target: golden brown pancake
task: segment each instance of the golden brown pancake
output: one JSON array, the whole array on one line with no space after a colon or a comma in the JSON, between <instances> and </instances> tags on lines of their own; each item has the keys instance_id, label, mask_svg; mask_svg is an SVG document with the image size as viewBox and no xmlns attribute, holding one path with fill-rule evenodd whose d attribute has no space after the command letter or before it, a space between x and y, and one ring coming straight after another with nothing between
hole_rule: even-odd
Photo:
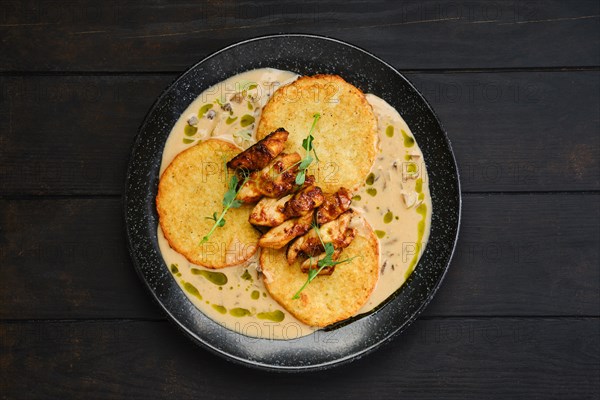
<instances>
[{"instance_id":1,"label":"golden brown pancake","mask_svg":"<svg viewBox=\"0 0 600 400\"><path fill-rule=\"evenodd\" d=\"M294 82L277 90L263 109L257 130L257 140L261 139L280 127L285 128L289 133L284 152L299 152L303 157L306 152L302 147L302 142L308 135L315 113L322 114L313 132L314 140L313 144L320 162L313 162L307 173L316 175L316 183L325 192L334 192L342 186L353 191L365 180L375 159L377 136L377 121L370 105L360 90L336 75L314 75L300 78Z\"/></svg>"},{"instance_id":2,"label":"golden brown pancake","mask_svg":"<svg viewBox=\"0 0 600 400\"><path fill-rule=\"evenodd\" d=\"M352 261L337 265L332 275L319 275L300 293L300 299L293 299L294 294L300 289L307 279L307 274L301 272L299 260L289 266L285 254L285 249L278 250L265 248L261 250L260 263L265 279L265 286L273 298L300 321L309 325L319 327L324 327L351 317L364 305L375 286L379 275L379 252L377 239L370 226L360 217L354 217L363 221L357 235L350 245L340 254L339 261L357 256Z\"/></svg>"},{"instance_id":3,"label":"golden brown pancake","mask_svg":"<svg viewBox=\"0 0 600 400\"><path fill-rule=\"evenodd\" d=\"M212 216L215 212L220 215L223 208L222 201L227 188L229 175L224 164L241 151L235 145L219 140L211 139L200 143L182 152L174 159L161 176L156 202L161 228L170 246L194 264L216 269L238 264L247 260L255 253L258 239L260 234L247 222L253 205L245 205L239 208L231 208L225 215L226 225L215 230L208 242L200 244L201 240L210 230L215 221L205 218Z\"/></svg>"}]
</instances>

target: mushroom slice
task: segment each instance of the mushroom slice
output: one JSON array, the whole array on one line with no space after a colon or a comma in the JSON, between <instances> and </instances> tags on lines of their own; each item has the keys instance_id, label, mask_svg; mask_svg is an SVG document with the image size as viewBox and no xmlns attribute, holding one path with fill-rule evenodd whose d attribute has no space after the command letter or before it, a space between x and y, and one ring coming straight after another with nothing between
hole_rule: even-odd
<instances>
[{"instance_id":1,"label":"mushroom slice","mask_svg":"<svg viewBox=\"0 0 600 400\"><path fill-rule=\"evenodd\" d=\"M417 200L417 194L414 192L410 191L406 191L402 190L401 193L403 199L404 205L405 203L406 208L410 208L414 206Z\"/></svg>"}]
</instances>

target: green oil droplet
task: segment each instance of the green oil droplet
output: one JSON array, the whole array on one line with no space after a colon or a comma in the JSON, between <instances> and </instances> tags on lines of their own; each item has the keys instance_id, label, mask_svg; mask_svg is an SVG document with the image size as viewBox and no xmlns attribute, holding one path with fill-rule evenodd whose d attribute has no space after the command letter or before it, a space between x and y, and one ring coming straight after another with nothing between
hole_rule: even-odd
<instances>
[{"instance_id":1,"label":"green oil droplet","mask_svg":"<svg viewBox=\"0 0 600 400\"><path fill-rule=\"evenodd\" d=\"M375 230L375 234L376 234L378 238L383 239L381 238L385 237L386 233L385 231L377 230Z\"/></svg>"},{"instance_id":2,"label":"green oil droplet","mask_svg":"<svg viewBox=\"0 0 600 400\"><path fill-rule=\"evenodd\" d=\"M241 117L240 125L243 127L246 127L250 125L255 122L255 118L252 116L248 114L245 115Z\"/></svg>"},{"instance_id":3,"label":"green oil droplet","mask_svg":"<svg viewBox=\"0 0 600 400\"><path fill-rule=\"evenodd\" d=\"M201 300L202 300L202 297L200 293L197 288L190 283L189 282L185 282L184 285L184 289L189 293L194 296L195 296Z\"/></svg>"},{"instance_id":4,"label":"green oil droplet","mask_svg":"<svg viewBox=\"0 0 600 400\"><path fill-rule=\"evenodd\" d=\"M213 104L211 102L210 104L206 104L202 106L199 110L198 115L200 118L204 116L204 113L205 115L207 111L213 108Z\"/></svg>"},{"instance_id":5,"label":"green oil droplet","mask_svg":"<svg viewBox=\"0 0 600 400\"><path fill-rule=\"evenodd\" d=\"M234 308L230 310L229 309L229 314L235 317L242 317L251 315L251 312L248 310L244 308L241 308L237 307L239 308Z\"/></svg>"},{"instance_id":6,"label":"green oil droplet","mask_svg":"<svg viewBox=\"0 0 600 400\"><path fill-rule=\"evenodd\" d=\"M368 194L372 196L376 196L377 192L378 191L374 188L368 188L366 191Z\"/></svg>"},{"instance_id":7,"label":"green oil droplet","mask_svg":"<svg viewBox=\"0 0 600 400\"><path fill-rule=\"evenodd\" d=\"M256 88L257 86L257 84L253 83L254 84L250 84L247 89L247 90L251 90Z\"/></svg>"},{"instance_id":8,"label":"green oil droplet","mask_svg":"<svg viewBox=\"0 0 600 400\"><path fill-rule=\"evenodd\" d=\"M352 201L359 201L361 200L361 196L360 195L356 195L352 197Z\"/></svg>"},{"instance_id":9,"label":"green oil droplet","mask_svg":"<svg viewBox=\"0 0 600 400\"><path fill-rule=\"evenodd\" d=\"M409 173L413 174L417 172L417 167L415 163L408 163L406 167L406 171Z\"/></svg>"},{"instance_id":10,"label":"green oil droplet","mask_svg":"<svg viewBox=\"0 0 600 400\"><path fill-rule=\"evenodd\" d=\"M251 102L249 101L248 100L247 105L248 108L251 112L254 108Z\"/></svg>"},{"instance_id":11,"label":"green oil droplet","mask_svg":"<svg viewBox=\"0 0 600 400\"><path fill-rule=\"evenodd\" d=\"M411 147L414 145L415 141L412 137L407 134L404 130L401 130L401 132L403 136L404 142L404 146L407 147Z\"/></svg>"},{"instance_id":12,"label":"green oil droplet","mask_svg":"<svg viewBox=\"0 0 600 400\"><path fill-rule=\"evenodd\" d=\"M237 120L238 117L228 117L225 124L230 125Z\"/></svg>"},{"instance_id":13,"label":"green oil droplet","mask_svg":"<svg viewBox=\"0 0 600 400\"><path fill-rule=\"evenodd\" d=\"M375 181L375 177L373 173L370 173L367 177L365 182L366 182L367 185L373 185L374 181Z\"/></svg>"},{"instance_id":14,"label":"green oil droplet","mask_svg":"<svg viewBox=\"0 0 600 400\"><path fill-rule=\"evenodd\" d=\"M229 281L226 275L222 273L205 270L195 269L197 268L191 268L191 273L195 275L201 275L212 283L218 285L224 285Z\"/></svg>"},{"instance_id":15,"label":"green oil droplet","mask_svg":"<svg viewBox=\"0 0 600 400\"><path fill-rule=\"evenodd\" d=\"M383 216L384 223L388 224L392 222L393 218L393 213L390 211L389 211Z\"/></svg>"},{"instance_id":16,"label":"green oil droplet","mask_svg":"<svg viewBox=\"0 0 600 400\"><path fill-rule=\"evenodd\" d=\"M425 196L425 194L423 193L419 193L418 198L418 200L424 200Z\"/></svg>"},{"instance_id":17,"label":"green oil droplet","mask_svg":"<svg viewBox=\"0 0 600 400\"><path fill-rule=\"evenodd\" d=\"M194 142L194 140L192 139L183 138L183 143L186 144L190 144Z\"/></svg>"},{"instance_id":18,"label":"green oil droplet","mask_svg":"<svg viewBox=\"0 0 600 400\"><path fill-rule=\"evenodd\" d=\"M227 310L224 306L219 305L215 304L212 305L213 309L214 309L221 314L226 314Z\"/></svg>"},{"instance_id":19,"label":"green oil droplet","mask_svg":"<svg viewBox=\"0 0 600 400\"><path fill-rule=\"evenodd\" d=\"M409 279L408 278L415 268L421 252L422 242L425 230L425 223L427 212L427 208L425 204L421 204L416 208L417 213L423 217L418 223L417 228L418 226L418 237L416 242L417 246L417 251L412 260L405 274L405 279Z\"/></svg>"},{"instance_id":20,"label":"green oil droplet","mask_svg":"<svg viewBox=\"0 0 600 400\"><path fill-rule=\"evenodd\" d=\"M246 269L242 275L241 276L242 279L251 281L253 280L251 275L247 269Z\"/></svg>"},{"instance_id":21,"label":"green oil droplet","mask_svg":"<svg viewBox=\"0 0 600 400\"><path fill-rule=\"evenodd\" d=\"M422 178L418 178L415 183L415 191L419 193L423 192L422 191L422 186L423 182Z\"/></svg>"},{"instance_id":22,"label":"green oil droplet","mask_svg":"<svg viewBox=\"0 0 600 400\"><path fill-rule=\"evenodd\" d=\"M194 136L197 132L197 127L189 125L186 125L184 128L184 134L187 136Z\"/></svg>"},{"instance_id":23,"label":"green oil droplet","mask_svg":"<svg viewBox=\"0 0 600 400\"><path fill-rule=\"evenodd\" d=\"M394 127L391 125L389 125L386 129L386 135L391 138L394 134Z\"/></svg>"},{"instance_id":24,"label":"green oil droplet","mask_svg":"<svg viewBox=\"0 0 600 400\"><path fill-rule=\"evenodd\" d=\"M178 269L178 265L176 264L171 264L170 267L170 269L173 274L177 274L179 272Z\"/></svg>"},{"instance_id":25,"label":"green oil droplet","mask_svg":"<svg viewBox=\"0 0 600 400\"><path fill-rule=\"evenodd\" d=\"M260 296L260 292L256 290L254 290L251 294L251 298L255 300L257 300Z\"/></svg>"},{"instance_id":26,"label":"green oil droplet","mask_svg":"<svg viewBox=\"0 0 600 400\"><path fill-rule=\"evenodd\" d=\"M280 322L284 320L285 316L283 312L279 310L274 310L276 311L268 312L262 312L257 314L258 319L269 320L275 322Z\"/></svg>"}]
</instances>

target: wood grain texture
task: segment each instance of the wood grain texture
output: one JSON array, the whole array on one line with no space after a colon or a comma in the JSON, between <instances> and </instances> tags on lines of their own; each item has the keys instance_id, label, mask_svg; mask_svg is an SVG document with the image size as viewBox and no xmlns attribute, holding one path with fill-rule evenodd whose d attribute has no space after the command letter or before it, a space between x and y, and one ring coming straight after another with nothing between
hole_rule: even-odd
<instances>
[{"instance_id":1,"label":"wood grain texture","mask_svg":"<svg viewBox=\"0 0 600 400\"><path fill-rule=\"evenodd\" d=\"M299 3L289 0L272 3L251 1L237 2L232 1L191 3L182 1L170 2L156 0L148 3L108 1L104 2L86 1L69 3L68 7L57 7L55 2L46 0L4 1L0 24L0 55L0 71L180 71L211 53L227 45L256 36L285 32L302 32L335 37L365 48L401 69L417 69L596 66L600 64L598 52L600 21L600 6L594 0L514 2L407 0L401 2L379 1L312 1Z\"/></svg>"},{"instance_id":2,"label":"wood grain texture","mask_svg":"<svg viewBox=\"0 0 600 400\"><path fill-rule=\"evenodd\" d=\"M575 72L529 72L458 74L409 74L408 78L420 89L436 110L451 139L459 166L463 191L507 191L600 190L600 119L597 111L600 107L600 72ZM0 195L122 194L127 160L134 137L153 101L177 75L151 75L147 76L80 76L0 77L0 84L3 88L0 106Z\"/></svg>"},{"instance_id":3,"label":"wood grain texture","mask_svg":"<svg viewBox=\"0 0 600 400\"><path fill-rule=\"evenodd\" d=\"M600 233L597 222L600 218L600 195L556 195L540 194L536 195L473 195L464 198L462 228L455 258L444 283L424 315L431 316L600 316L598 297L600 289L599 260ZM115 199L52 199L48 200L0 200L0 225L3 229L0 244L0 319L88 318L161 318L162 314L152 301L135 274L127 253L120 201Z\"/></svg>"},{"instance_id":4,"label":"wood grain texture","mask_svg":"<svg viewBox=\"0 0 600 400\"><path fill-rule=\"evenodd\" d=\"M251 1L106 1L0 0L0 376L0 399L136 399L181 398L352 399L600 399L600 114L600 3L596 0L561 1L409 0L274 2ZM344 367L314 374L274 375L231 364L191 343L165 318L134 272L126 247L121 199L128 157L135 133L155 99L183 70L220 48L254 36L286 32L302 32L336 37L367 49L402 71L422 91L446 127L458 161L464 195L462 227L454 261L437 295L416 323L380 351Z\"/></svg>"},{"instance_id":5,"label":"wood grain texture","mask_svg":"<svg viewBox=\"0 0 600 400\"><path fill-rule=\"evenodd\" d=\"M201 398L206 399L251 399L259 396L271 399L339 398L344 399L396 399L400 397L415 399L441 398L463 400L522 398L561 399L596 399L600 384L600 338L598 319L508 319L479 318L419 320L399 338L386 345L384 349L348 365L332 370L309 374L276 375L231 364L197 347L167 322L117 321L7 323L0 325L0 385L4 398L117 399ZM322 340L341 340L334 335Z\"/></svg>"},{"instance_id":6,"label":"wood grain texture","mask_svg":"<svg viewBox=\"0 0 600 400\"><path fill-rule=\"evenodd\" d=\"M82 318L129 317L156 318L161 316L136 275L127 250L121 200L116 199L106 200L95 200L0 201L0 225L2 229L0 239L0 291L1 305L0 318Z\"/></svg>"}]
</instances>

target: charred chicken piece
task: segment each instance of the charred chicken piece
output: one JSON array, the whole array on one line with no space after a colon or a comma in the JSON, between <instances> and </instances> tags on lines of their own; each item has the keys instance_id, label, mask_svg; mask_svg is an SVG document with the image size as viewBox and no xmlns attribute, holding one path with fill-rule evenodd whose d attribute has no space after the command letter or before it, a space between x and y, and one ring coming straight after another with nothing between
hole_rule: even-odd
<instances>
[{"instance_id":1,"label":"charred chicken piece","mask_svg":"<svg viewBox=\"0 0 600 400\"><path fill-rule=\"evenodd\" d=\"M259 191L266 197L280 197L289 194L294 188L296 176L298 169L298 165L302 157L295 152L290 154L282 153L278 156L266 167L260 171L258 186Z\"/></svg>"},{"instance_id":2,"label":"charred chicken piece","mask_svg":"<svg viewBox=\"0 0 600 400\"><path fill-rule=\"evenodd\" d=\"M295 193L289 201L285 205L283 212L287 218L301 216L318 207L324 202L324 196L320 187L312 185L304 185L299 191Z\"/></svg>"},{"instance_id":3,"label":"charred chicken piece","mask_svg":"<svg viewBox=\"0 0 600 400\"><path fill-rule=\"evenodd\" d=\"M238 193L238 200L247 203L257 202L263 196L274 198L280 197L288 194L293 190L295 181L296 174L298 170L298 164L301 158L298 153L281 153L264 168L251 174L249 179L240 190Z\"/></svg>"},{"instance_id":4,"label":"charred chicken piece","mask_svg":"<svg viewBox=\"0 0 600 400\"><path fill-rule=\"evenodd\" d=\"M313 217L313 212L310 212L303 216L298 218L288 220L270 230L259 239L258 244L261 247L265 247L279 249L283 247L296 237L304 234L310 230Z\"/></svg>"},{"instance_id":5,"label":"charred chicken piece","mask_svg":"<svg viewBox=\"0 0 600 400\"><path fill-rule=\"evenodd\" d=\"M306 259L300 266L302 272L307 273L311 269L319 269L318 262L326 257L326 253L321 253L320 255ZM335 271L335 266L327 266L320 271L318 275L330 275ZM332 260L336 261L341 253L343 249L338 249L334 251L332 256Z\"/></svg>"},{"instance_id":6,"label":"charred chicken piece","mask_svg":"<svg viewBox=\"0 0 600 400\"><path fill-rule=\"evenodd\" d=\"M259 201L263 197L262 193L258 189L256 183L259 176L259 171L250 174L249 178L239 190L236 198L240 201L244 203L255 203Z\"/></svg>"},{"instance_id":7,"label":"charred chicken piece","mask_svg":"<svg viewBox=\"0 0 600 400\"><path fill-rule=\"evenodd\" d=\"M330 194L326 194L323 202L317 211L317 223L321 225L334 220L349 209L351 201L351 195L347 189L341 187L336 193Z\"/></svg>"},{"instance_id":8,"label":"charred chicken piece","mask_svg":"<svg viewBox=\"0 0 600 400\"><path fill-rule=\"evenodd\" d=\"M355 237L357 232L355 228L348 228L344 233L343 241L337 242L334 246L335 249L333 253L331 258L333 261L337 261L341 253L344 248L348 247ZM319 269L318 262L326 257L326 253L322 253L317 256L309 258L301 264L301 272L307 273L311 269ZM331 266L328 266L322 269L319 273L319 275L331 275L335 269L335 265ZM336 245L341 247L335 247Z\"/></svg>"},{"instance_id":9,"label":"charred chicken piece","mask_svg":"<svg viewBox=\"0 0 600 400\"><path fill-rule=\"evenodd\" d=\"M288 218L284 212L285 204L292 198L292 194L278 199L263 197L254 208L249 218L249 222L254 225L273 227L280 225L282 223Z\"/></svg>"},{"instance_id":10,"label":"charred chicken piece","mask_svg":"<svg viewBox=\"0 0 600 400\"><path fill-rule=\"evenodd\" d=\"M292 264L297 260L299 256L314 257L324 252L323 243L332 243L335 249L342 249L348 246L355 236L355 232L348 232L354 230L348 228L351 221L354 216L354 210L348 210L337 218L337 219L324 224L319 228L320 238L315 229L311 229L307 234L299 238L290 245L286 253L288 264Z\"/></svg>"},{"instance_id":11,"label":"charred chicken piece","mask_svg":"<svg viewBox=\"0 0 600 400\"><path fill-rule=\"evenodd\" d=\"M278 155L282 152L289 134L285 129L279 128L241 153L236 156L227 163L227 168L251 171L260 170L264 168Z\"/></svg>"}]
</instances>

